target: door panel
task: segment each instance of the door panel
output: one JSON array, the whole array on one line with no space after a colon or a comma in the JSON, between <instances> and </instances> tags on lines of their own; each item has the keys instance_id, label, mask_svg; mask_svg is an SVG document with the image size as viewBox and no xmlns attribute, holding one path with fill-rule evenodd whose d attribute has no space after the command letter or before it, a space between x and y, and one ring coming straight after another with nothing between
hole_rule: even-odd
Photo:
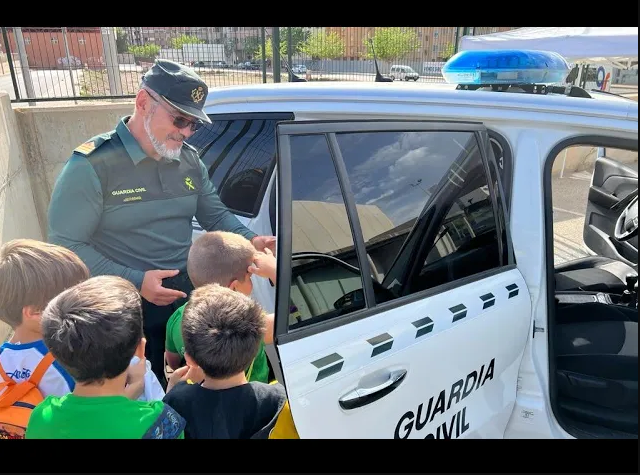
<instances>
[{"instance_id":1,"label":"door panel","mask_svg":"<svg viewBox=\"0 0 640 475\"><path fill-rule=\"evenodd\" d=\"M488 179L489 163L495 167L485 128L479 124L391 121L308 121L278 125L278 269L276 311L276 343L295 425L301 438L502 438L515 402L518 370L531 327L531 302L522 276L506 253L499 252L501 244L511 247L507 238L503 242L504 208L499 208L493 179ZM485 255L483 262L473 258L479 251Z\"/></svg>"},{"instance_id":2,"label":"door panel","mask_svg":"<svg viewBox=\"0 0 640 475\"><path fill-rule=\"evenodd\" d=\"M618 242L613 236L613 232L617 218L622 210L617 204L636 189L638 185L638 171L621 163L606 157L598 157L596 160L589 195L583 232L583 238L585 243L592 251L601 256L622 260L630 265L637 265L638 259L638 240L637 236L626 242Z\"/></svg>"},{"instance_id":3,"label":"door panel","mask_svg":"<svg viewBox=\"0 0 640 475\"><path fill-rule=\"evenodd\" d=\"M512 268L399 307L392 308L367 318L278 346L293 417L300 436L306 438L501 438L510 416L515 399L518 370L530 328L531 305L528 292L520 272ZM338 400L358 388L362 391L384 385L393 371L406 371L404 378L391 391L382 390L383 396L360 407L344 410Z\"/></svg>"}]
</instances>

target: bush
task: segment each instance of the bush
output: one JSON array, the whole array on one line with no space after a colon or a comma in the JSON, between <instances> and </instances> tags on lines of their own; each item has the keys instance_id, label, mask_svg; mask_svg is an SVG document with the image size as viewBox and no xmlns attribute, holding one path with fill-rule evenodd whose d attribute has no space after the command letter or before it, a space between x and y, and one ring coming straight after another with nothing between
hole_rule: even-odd
<instances>
[{"instance_id":1,"label":"bush","mask_svg":"<svg viewBox=\"0 0 640 475\"><path fill-rule=\"evenodd\" d=\"M146 44L148 45L134 46L129 46L128 52L134 55L136 61L143 60L150 60L151 63L158 55L160 50L160 46L152 44Z\"/></svg>"}]
</instances>

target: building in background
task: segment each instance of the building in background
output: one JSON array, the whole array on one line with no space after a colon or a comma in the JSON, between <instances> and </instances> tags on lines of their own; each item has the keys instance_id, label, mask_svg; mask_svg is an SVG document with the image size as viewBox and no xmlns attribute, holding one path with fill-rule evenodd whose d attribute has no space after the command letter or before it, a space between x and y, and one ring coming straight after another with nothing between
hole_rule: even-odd
<instances>
[{"instance_id":1,"label":"building in background","mask_svg":"<svg viewBox=\"0 0 640 475\"><path fill-rule=\"evenodd\" d=\"M77 68L84 67L101 67L105 65L103 50L103 45L100 27L68 27L66 37L69 50L69 56L67 56L64 44L63 31L61 27L42 27L34 28L22 27L22 33L30 69L59 69L71 67ZM7 28L10 47L14 58L18 50L14 28Z\"/></svg>"}]
</instances>

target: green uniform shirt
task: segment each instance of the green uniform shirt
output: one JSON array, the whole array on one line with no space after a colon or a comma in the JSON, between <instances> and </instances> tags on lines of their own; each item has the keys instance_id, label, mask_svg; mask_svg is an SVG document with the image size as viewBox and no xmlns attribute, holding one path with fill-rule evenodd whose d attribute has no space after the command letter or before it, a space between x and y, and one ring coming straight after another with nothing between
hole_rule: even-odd
<instances>
[{"instance_id":1,"label":"green uniform shirt","mask_svg":"<svg viewBox=\"0 0 640 475\"><path fill-rule=\"evenodd\" d=\"M184 439L185 420L168 405L160 401L144 402L131 400L124 396L80 397L70 393L61 397L49 396L34 408L28 422L25 438L30 439L139 439L143 438Z\"/></svg>"},{"instance_id":2,"label":"green uniform shirt","mask_svg":"<svg viewBox=\"0 0 640 475\"><path fill-rule=\"evenodd\" d=\"M178 354L183 358L185 351L181 328L183 313L186 303L175 311L167 322L165 347L167 351ZM267 383L269 382L269 369L268 362L264 346L264 341L261 341L260 347L251 367L245 371L248 381L257 381Z\"/></svg>"},{"instance_id":3,"label":"green uniform shirt","mask_svg":"<svg viewBox=\"0 0 640 475\"><path fill-rule=\"evenodd\" d=\"M184 143L180 158L155 160L145 154L127 127L128 116L118 123L115 130L97 136L75 149L58 177L52 194L48 216L48 234L50 242L67 247L76 253L88 266L92 275L111 274L126 278L140 288L146 270L173 269L185 270L189 249L192 242L192 218L195 217L206 231L221 230L235 232L250 239L257 235L245 227L221 202L204 164L199 158L194 148Z\"/></svg>"}]
</instances>

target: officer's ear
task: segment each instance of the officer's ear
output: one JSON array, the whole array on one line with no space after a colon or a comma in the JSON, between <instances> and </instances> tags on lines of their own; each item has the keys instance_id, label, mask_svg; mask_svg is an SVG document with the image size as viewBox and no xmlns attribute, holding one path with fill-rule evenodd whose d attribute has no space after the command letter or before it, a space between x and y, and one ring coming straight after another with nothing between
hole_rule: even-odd
<instances>
[{"instance_id":1,"label":"officer's ear","mask_svg":"<svg viewBox=\"0 0 640 475\"><path fill-rule=\"evenodd\" d=\"M136 98L135 105L136 109L142 110L144 111L148 110L148 109L150 105L150 98L147 92L143 89L142 89L137 93Z\"/></svg>"}]
</instances>

